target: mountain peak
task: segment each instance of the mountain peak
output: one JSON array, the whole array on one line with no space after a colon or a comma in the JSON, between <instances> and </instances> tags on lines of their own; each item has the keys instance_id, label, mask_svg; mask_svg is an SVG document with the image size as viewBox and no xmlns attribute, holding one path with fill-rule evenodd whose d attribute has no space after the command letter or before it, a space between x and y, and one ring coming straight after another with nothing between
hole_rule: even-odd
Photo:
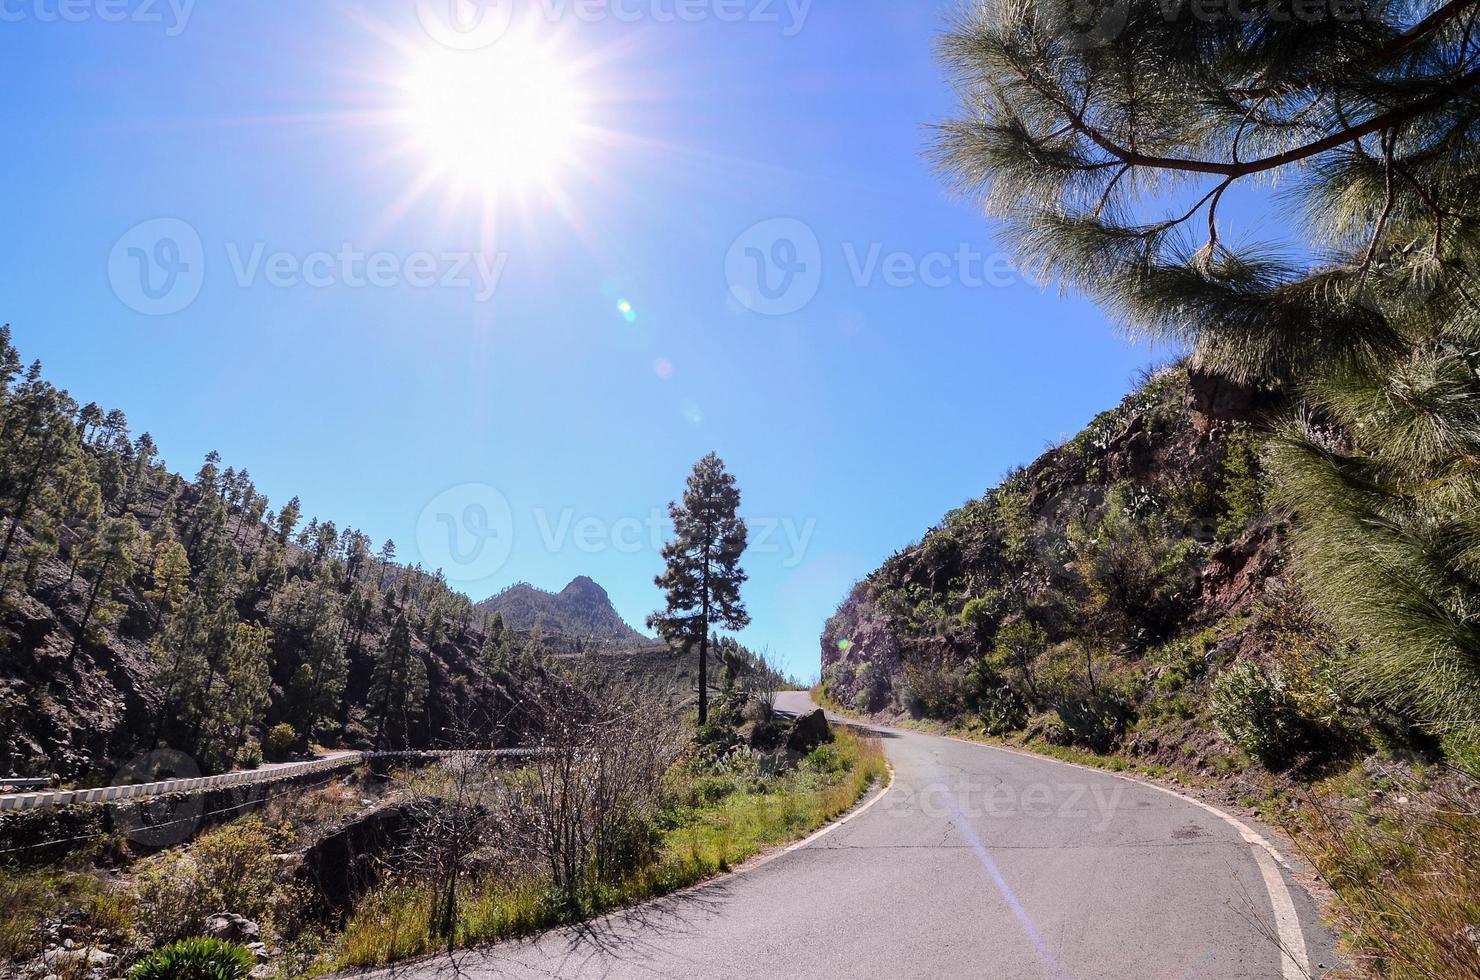
<instances>
[{"instance_id":1,"label":"mountain peak","mask_svg":"<svg viewBox=\"0 0 1480 980\"><path fill-rule=\"evenodd\" d=\"M561 596L571 592L598 592L602 595L608 594L603 587L596 585L595 579L584 574L580 574L571 580L565 588L561 590Z\"/></svg>"},{"instance_id":2,"label":"mountain peak","mask_svg":"<svg viewBox=\"0 0 1480 980\"><path fill-rule=\"evenodd\" d=\"M601 642L627 646L652 642L648 638L624 622L611 603L609 595L603 587L585 574L574 577L558 594L521 582L478 604L480 610L501 614L507 626L521 630L530 630L538 626L545 635L560 635L575 639L593 638Z\"/></svg>"}]
</instances>

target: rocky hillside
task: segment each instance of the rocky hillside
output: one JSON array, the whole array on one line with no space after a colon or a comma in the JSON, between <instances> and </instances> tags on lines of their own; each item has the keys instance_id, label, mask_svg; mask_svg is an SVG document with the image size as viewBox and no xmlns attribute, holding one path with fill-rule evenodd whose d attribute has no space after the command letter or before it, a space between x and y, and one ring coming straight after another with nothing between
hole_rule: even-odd
<instances>
[{"instance_id":1,"label":"rocky hillside","mask_svg":"<svg viewBox=\"0 0 1480 980\"><path fill-rule=\"evenodd\" d=\"M527 632L538 629L543 635L557 635L603 646L631 647L651 644L655 641L629 626L615 610L606 591L589 577L579 575L557 594L542 590L527 583L518 583L479 603L476 608L482 613L499 615L508 627Z\"/></svg>"},{"instance_id":2,"label":"rocky hillside","mask_svg":"<svg viewBox=\"0 0 1480 980\"><path fill-rule=\"evenodd\" d=\"M552 656L590 642L590 624L605 624L604 634L628 633L595 583L579 579L560 596L566 618L540 621L544 637L501 623L446 586L439 573L395 562L393 542L374 548L365 533L301 514L297 498L273 507L248 476L211 453L191 479L169 469L149 434L131 434L125 414L82 403L44 381L39 363L24 371L7 327L0 331L0 775L58 775L70 783L114 781L125 764L161 758L155 750L172 749L186 757L185 767L210 771L306 751L311 744L396 748L516 741L528 734L521 707L551 670ZM579 619L579 635L561 636L564 623Z\"/></svg>"},{"instance_id":3,"label":"rocky hillside","mask_svg":"<svg viewBox=\"0 0 1480 980\"><path fill-rule=\"evenodd\" d=\"M1129 747L1152 755L1187 739L1213 746L1213 681L1236 661L1258 664L1267 678L1302 678L1312 701L1319 700L1323 668L1338 648L1283 574L1285 548L1282 517L1266 509L1252 420L1274 407L1271 397L1178 365L1151 375L1117 407L1098 416L1084 431L957 510L854 587L822 634L823 679L828 696L855 710L963 720L1003 733L1025 729L1054 742L1098 748ZM1300 734L1267 749L1272 764L1340 750L1339 725L1308 719Z\"/></svg>"}]
</instances>

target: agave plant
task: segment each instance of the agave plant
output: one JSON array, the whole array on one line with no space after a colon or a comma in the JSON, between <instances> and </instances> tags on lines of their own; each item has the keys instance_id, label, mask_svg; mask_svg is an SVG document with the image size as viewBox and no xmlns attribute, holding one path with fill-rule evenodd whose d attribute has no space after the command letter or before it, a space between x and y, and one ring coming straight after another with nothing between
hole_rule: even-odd
<instances>
[{"instance_id":1,"label":"agave plant","mask_svg":"<svg viewBox=\"0 0 1480 980\"><path fill-rule=\"evenodd\" d=\"M131 968L128 974L129 980L243 980L250 975L254 967L254 957L250 951L239 945L218 939L205 937L192 937L169 944L150 953Z\"/></svg>"}]
</instances>

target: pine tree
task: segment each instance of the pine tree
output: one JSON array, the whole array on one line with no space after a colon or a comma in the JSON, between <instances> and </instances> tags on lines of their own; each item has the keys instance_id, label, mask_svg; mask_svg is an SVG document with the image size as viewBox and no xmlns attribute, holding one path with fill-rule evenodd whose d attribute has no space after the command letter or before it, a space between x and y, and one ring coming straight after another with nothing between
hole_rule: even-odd
<instances>
[{"instance_id":1,"label":"pine tree","mask_svg":"<svg viewBox=\"0 0 1480 980\"><path fill-rule=\"evenodd\" d=\"M209 728L213 733L208 744L201 751L209 757L219 757L224 765L231 766L246 742L248 729L261 723L271 700L271 684L272 634L265 626L239 622L232 633L223 670L224 680L223 687L230 695L219 699L215 706L215 716Z\"/></svg>"},{"instance_id":2,"label":"pine tree","mask_svg":"<svg viewBox=\"0 0 1480 980\"><path fill-rule=\"evenodd\" d=\"M386 643L376 658L370 684L369 699L376 722L376 746L382 749L409 748L414 722L424 711L428 683L425 663L413 652L410 625L403 613L397 617Z\"/></svg>"},{"instance_id":3,"label":"pine tree","mask_svg":"<svg viewBox=\"0 0 1480 980\"><path fill-rule=\"evenodd\" d=\"M280 543L287 544L294 531L301 517L301 506L299 497L295 496L279 511L277 525L278 539Z\"/></svg>"},{"instance_id":4,"label":"pine tree","mask_svg":"<svg viewBox=\"0 0 1480 980\"><path fill-rule=\"evenodd\" d=\"M86 550L81 566L83 573L93 579L68 658L73 660L95 622L110 620L114 612L111 598L114 592L131 580L135 566L135 554L141 535L137 524L132 517L110 519L85 546Z\"/></svg>"},{"instance_id":5,"label":"pine tree","mask_svg":"<svg viewBox=\"0 0 1480 980\"><path fill-rule=\"evenodd\" d=\"M188 593L150 644L159 667L160 713L156 721L153 742L157 745L168 722L175 722L181 732L193 730L190 748L199 751L212 711L216 684L238 621L232 598L235 576L229 552L221 551L200 571Z\"/></svg>"},{"instance_id":6,"label":"pine tree","mask_svg":"<svg viewBox=\"0 0 1480 980\"><path fill-rule=\"evenodd\" d=\"M164 617L171 615L189 592L190 565L184 548L172 537L166 537L153 546L151 564L151 587L144 595L157 606L154 618L156 629Z\"/></svg>"},{"instance_id":7,"label":"pine tree","mask_svg":"<svg viewBox=\"0 0 1480 980\"><path fill-rule=\"evenodd\" d=\"M300 661L287 684L287 711L301 735L311 737L317 728L338 716L346 683L347 667L343 638L346 626L340 594L329 582L298 577L274 599L273 611L282 642L290 642Z\"/></svg>"},{"instance_id":8,"label":"pine tree","mask_svg":"<svg viewBox=\"0 0 1480 980\"><path fill-rule=\"evenodd\" d=\"M652 614L646 622L668 642L689 649L699 646L698 715L700 725L707 723L707 679L709 635L713 625L739 630L750 622L739 593L747 575L738 565L747 543L746 524L736 515L741 497L733 476L726 471L723 461L712 452L696 464L688 480L682 502L668 505L676 536L662 550L667 570L654 581L665 591L666 609Z\"/></svg>"},{"instance_id":9,"label":"pine tree","mask_svg":"<svg viewBox=\"0 0 1480 980\"><path fill-rule=\"evenodd\" d=\"M212 450L207 455L195 478L195 484L199 492L202 501L208 497L218 496L219 464L221 460L219 452Z\"/></svg>"},{"instance_id":10,"label":"pine tree","mask_svg":"<svg viewBox=\"0 0 1480 980\"><path fill-rule=\"evenodd\" d=\"M380 591L384 591L386 573L393 565L396 555L396 547L393 540L387 539L382 546L378 554L381 567L377 587Z\"/></svg>"},{"instance_id":11,"label":"pine tree","mask_svg":"<svg viewBox=\"0 0 1480 980\"><path fill-rule=\"evenodd\" d=\"M33 365L21 389L12 400L6 420L7 438L4 455L0 459L0 513L10 520L0 551L0 570L7 568L18 533L57 485L58 471L77 450L78 432L71 422L74 401L39 379L39 362Z\"/></svg>"},{"instance_id":12,"label":"pine tree","mask_svg":"<svg viewBox=\"0 0 1480 980\"><path fill-rule=\"evenodd\" d=\"M167 496L160 513L151 527L149 536L151 545L157 547L162 541L174 538L176 524L178 517L178 493L171 492Z\"/></svg>"},{"instance_id":13,"label":"pine tree","mask_svg":"<svg viewBox=\"0 0 1480 980\"><path fill-rule=\"evenodd\" d=\"M124 511L133 506L138 502L142 492L148 484L157 448L150 433L144 432L135 440L133 448L133 467L128 480L128 490L123 505Z\"/></svg>"},{"instance_id":14,"label":"pine tree","mask_svg":"<svg viewBox=\"0 0 1480 980\"><path fill-rule=\"evenodd\" d=\"M72 539L67 587L71 586L85 551L82 544L96 534L103 517L102 494L97 482L93 480L85 456L78 454L67 461L59 475L62 487L59 493L60 513L57 523L59 536L69 535Z\"/></svg>"}]
</instances>

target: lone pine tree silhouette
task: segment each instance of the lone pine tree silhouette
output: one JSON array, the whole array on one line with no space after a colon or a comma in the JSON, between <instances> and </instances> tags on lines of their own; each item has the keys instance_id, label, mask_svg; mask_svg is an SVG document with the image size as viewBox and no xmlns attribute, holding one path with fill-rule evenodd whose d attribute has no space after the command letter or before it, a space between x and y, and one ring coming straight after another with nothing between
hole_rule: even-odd
<instances>
[{"instance_id":1,"label":"lone pine tree silhouette","mask_svg":"<svg viewBox=\"0 0 1480 980\"><path fill-rule=\"evenodd\" d=\"M718 456L712 452L696 463L688 480L682 503L670 502L669 509L676 536L662 550L667 569L654 580L666 593L666 608L649 616L646 624L671 644L688 649L699 644L698 719L701 725L707 722L707 659L711 625L741 630L750 620L739 595L747 574L738 565L748 540L745 522L736 515L741 496L734 479Z\"/></svg>"}]
</instances>

